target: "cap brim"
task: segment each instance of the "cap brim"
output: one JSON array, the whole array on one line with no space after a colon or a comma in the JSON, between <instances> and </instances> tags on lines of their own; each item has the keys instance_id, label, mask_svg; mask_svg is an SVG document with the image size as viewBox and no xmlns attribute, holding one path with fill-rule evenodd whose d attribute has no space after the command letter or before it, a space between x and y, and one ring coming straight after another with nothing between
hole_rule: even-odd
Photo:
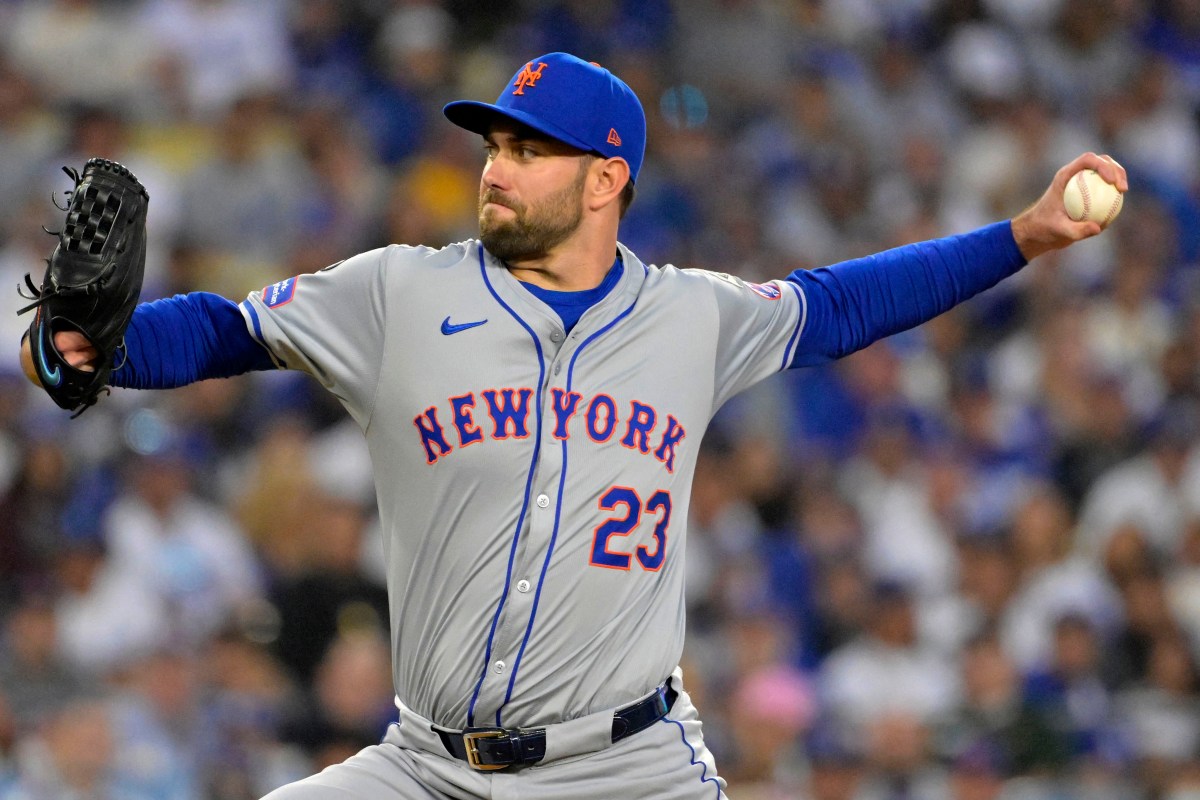
<instances>
[{"instance_id":1,"label":"cap brim","mask_svg":"<svg viewBox=\"0 0 1200 800\"><path fill-rule=\"evenodd\" d=\"M594 152L591 146L557 127L522 111L477 101L456 101L448 104L442 109L446 118L457 126L481 135L486 136L492 123L498 118L514 121L533 129L547 136L575 147L585 152Z\"/></svg>"}]
</instances>

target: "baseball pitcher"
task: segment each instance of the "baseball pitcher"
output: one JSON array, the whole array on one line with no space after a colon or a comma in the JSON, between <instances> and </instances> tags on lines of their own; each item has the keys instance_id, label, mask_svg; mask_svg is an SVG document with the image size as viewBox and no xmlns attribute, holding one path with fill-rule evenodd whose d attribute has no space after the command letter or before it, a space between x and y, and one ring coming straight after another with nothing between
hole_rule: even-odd
<instances>
[{"instance_id":1,"label":"baseball pitcher","mask_svg":"<svg viewBox=\"0 0 1200 800\"><path fill-rule=\"evenodd\" d=\"M1124 191L1126 174L1113 160L1088 153L1062 167L1041 199L1017 217L964 235L912 245L758 285L713 272L645 264L616 238L643 162L646 129L642 106L629 87L605 68L564 53L550 53L523 64L493 103L459 101L444 107L448 120L483 137L478 238L437 249L393 244L255 291L240 303L200 292L137 306L116 350L98 348L67 309L38 315L22 353L27 374L53 394L56 378L80 385L101 372L115 387L162 388L255 370L290 368L308 372L335 394L364 432L373 460L388 570L397 718L382 742L308 779L272 792L268 800L500 799L722 798L725 791L678 668L685 626L684 571L690 486L704 427L727 399L776 372L843 357L885 336L919 325L1014 273L1036 255L1100 233L1099 223L1069 219L1061 197L1070 175L1089 167Z\"/></svg>"}]
</instances>

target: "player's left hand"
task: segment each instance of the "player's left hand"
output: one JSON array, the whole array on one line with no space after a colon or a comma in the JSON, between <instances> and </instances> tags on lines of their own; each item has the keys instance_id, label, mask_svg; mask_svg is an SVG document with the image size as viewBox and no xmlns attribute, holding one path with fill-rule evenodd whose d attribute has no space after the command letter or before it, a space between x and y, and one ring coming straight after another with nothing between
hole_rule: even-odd
<instances>
[{"instance_id":1,"label":"player's left hand","mask_svg":"<svg viewBox=\"0 0 1200 800\"><path fill-rule=\"evenodd\" d=\"M1103 178L1123 192L1128 191L1128 181L1125 169L1109 156L1089 152L1080 156L1057 171L1049 187L1037 202L1012 220L1013 235L1025 259L1030 260L1048 251L1063 248L1073 243L1099 234L1102 230L1101 224L1090 221L1074 221L1068 216L1063 198L1066 185L1072 176L1083 169L1093 169Z\"/></svg>"}]
</instances>

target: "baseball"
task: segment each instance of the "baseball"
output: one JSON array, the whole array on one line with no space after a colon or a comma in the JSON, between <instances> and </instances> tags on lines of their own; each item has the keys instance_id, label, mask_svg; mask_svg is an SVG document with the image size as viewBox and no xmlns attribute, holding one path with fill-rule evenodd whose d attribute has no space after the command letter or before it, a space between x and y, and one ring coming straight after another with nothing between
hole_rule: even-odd
<instances>
[{"instance_id":1,"label":"baseball","mask_svg":"<svg viewBox=\"0 0 1200 800\"><path fill-rule=\"evenodd\" d=\"M1067 213L1072 220L1079 221L1087 220L1096 222L1105 227L1118 216L1123 204L1123 193L1106 181L1095 170L1087 169L1077 173L1070 179L1064 192L1064 201Z\"/></svg>"}]
</instances>

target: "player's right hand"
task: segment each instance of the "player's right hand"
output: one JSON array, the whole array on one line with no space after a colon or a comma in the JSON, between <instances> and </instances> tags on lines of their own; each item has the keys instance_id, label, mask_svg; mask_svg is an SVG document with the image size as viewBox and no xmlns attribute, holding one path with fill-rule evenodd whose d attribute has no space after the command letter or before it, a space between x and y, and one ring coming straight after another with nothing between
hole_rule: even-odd
<instances>
[{"instance_id":1,"label":"player's right hand","mask_svg":"<svg viewBox=\"0 0 1200 800\"><path fill-rule=\"evenodd\" d=\"M1125 169L1109 156L1089 152L1078 157L1057 172L1050 186L1037 202L1012 220L1012 230L1018 246L1026 260L1030 260L1048 251L1065 247L1075 242L1099 234L1103 228L1096 222L1072 220L1067 213L1063 198L1064 189L1072 176L1083 169L1093 169L1103 178L1123 192L1128 190L1128 181Z\"/></svg>"}]
</instances>

